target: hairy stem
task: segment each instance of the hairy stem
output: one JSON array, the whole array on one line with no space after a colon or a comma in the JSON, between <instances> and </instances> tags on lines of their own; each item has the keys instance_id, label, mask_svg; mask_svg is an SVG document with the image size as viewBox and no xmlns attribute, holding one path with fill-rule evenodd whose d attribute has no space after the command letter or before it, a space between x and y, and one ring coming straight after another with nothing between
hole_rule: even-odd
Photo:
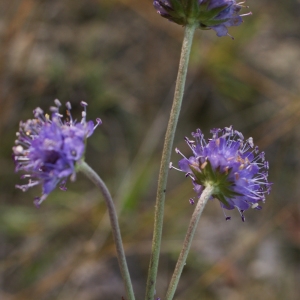
<instances>
[{"instance_id":1,"label":"hairy stem","mask_svg":"<svg viewBox=\"0 0 300 300\"><path fill-rule=\"evenodd\" d=\"M166 187L171 153L172 150L174 137L177 125L181 107L185 84L188 65L191 47L196 25L187 25L185 28L183 43L181 53L173 103L166 133L165 138L159 175L157 192L155 210L154 233L152 243L152 252L150 260L146 290L146 300L154 300L157 273L161 243L162 229L163 225L164 207Z\"/></svg>"},{"instance_id":2,"label":"hairy stem","mask_svg":"<svg viewBox=\"0 0 300 300\"><path fill-rule=\"evenodd\" d=\"M199 199L191 219L186 235L181 252L180 253L172 278L170 282L168 290L166 296L166 300L172 300L174 296L183 268L186 263L186 261L190 248L197 226L201 215L206 204L208 200L211 196L213 192L214 188L213 186L207 186L202 193Z\"/></svg>"},{"instance_id":3,"label":"hairy stem","mask_svg":"<svg viewBox=\"0 0 300 300\"><path fill-rule=\"evenodd\" d=\"M121 273L125 286L127 296L128 300L133 300L135 299L131 281L129 272L124 251L123 246L117 215L113 201L110 193L106 185L94 170L86 163L83 161L78 164L78 171L80 171L86 175L100 190L103 196L106 203L109 214L110 221L114 240L116 247L117 256Z\"/></svg>"}]
</instances>

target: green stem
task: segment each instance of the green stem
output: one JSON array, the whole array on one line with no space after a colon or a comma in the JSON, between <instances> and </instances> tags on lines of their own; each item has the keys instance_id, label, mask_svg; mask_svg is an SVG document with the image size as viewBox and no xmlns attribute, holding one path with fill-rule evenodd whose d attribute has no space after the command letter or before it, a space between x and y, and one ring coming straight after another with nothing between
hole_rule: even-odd
<instances>
[{"instance_id":1,"label":"green stem","mask_svg":"<svg viewBox=\"0 0 300 300\"><path fill-rule=\"evenodd\" d=\"M120 269L121 273L125 286L127 296L128 300L134 300L135 298L129 273L128 269L125 255L120 231L118 222L117 215L111 195L106 185L94 170L86 163L83 161L77 164L78 170L85 174L101 191L103 196L106 203L109 214L113 236L116 247L117 255Z\"/></svg>"},{"instance_id":2,"label":"green stem","mask_svg":"<svg viewBox=\"0 0 300 300\"><path fill-rule=\"evenodd\" d=\"M165 195L171 152L172 150L174 137L177 125L183 97L187 71L191 47L196 25L187 25L185 28L183 43L181 53L173 103L166 133L159 175L155 210L154 233L152 243L152 251L149 268L146 291L146 300L154 300L155 288L160 251L163 222Z\"/></svg>"},{"instance_id":3,"label":"green stem","mask_svg":"<svg viewBox=\"0 0 300 300\"><path fill-rule=\"evenodd\" d=\"M211 196L214 190L214 186L207 186L202 193L199 199L191 219L187 232L176 266L171 280L169 286L166 296L166 300L172 300L176 290L183 268L186 263L186 261L190 248L197 226L201 215L206 204L208 200Z\"/></svg>"}]
</instances>

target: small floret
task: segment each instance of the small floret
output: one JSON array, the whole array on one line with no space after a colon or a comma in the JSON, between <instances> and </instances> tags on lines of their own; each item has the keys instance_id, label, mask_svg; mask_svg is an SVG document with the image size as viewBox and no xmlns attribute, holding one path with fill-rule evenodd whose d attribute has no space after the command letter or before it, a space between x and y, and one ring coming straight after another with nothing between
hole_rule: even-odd
<instances>
[{"instance_id":1,"label":"small floret","mask_svg":"<svg viewBox=\"0 0 300 300\"><path fill-rule=\"evenodd\" d=\"M25 122L20 122L19 132L17 132L17 139L13 148L13 157L15 164L15 172L24 171L26 174L21 177L29 180L27 184L15 186L25 192L31 187L42 184L42 196L36 198L34 202L36 206L39 206L55 188L58 184L62 190L66 190L66 181L68 177L75 181L76 173L76 162L83 158L85 150L86 139L93 134L96 127L101 124L101 120L97 118L95 126L93 121L86 121L86 108L87 104L84 102L80 103L84 108L81 121L79 122L74 121L70 112L71 108L70 102L66 103L68 117L66 121L62 121L62 116L59 112L59 108L61 104L59 100L55 100L56 107L50 107L52 114L51 119L48 114L44 114L40 108L34 109L34 119L30 119Z\"/></svg>"},{"instance_id":2,"label":"small floret","mask_svg":"<svg viewBox=\"0 0 300 300\"><path fill-rule=\"evenodd\" d=\"M235 208L239 211L243 221L245 220L243 212L249 208L253 208L259 210L263 208L258 204L265 201L265 195L270 193L271 185L268 181L268 171L269 165L265 158L264 152L259 152L258 147L254 146L252 137L245 141L242 134L231 127L221 129L215 129L211 130L212 138L206 141L202 132L198 129L195 133L191 133L195 141L185 138L186 142L192 151L193 155L187 159L177 148L175 151L184 157L178 163L180 169L174 168L171 164L170 167L186 173L186 177L191 177L195 191L199 197L205 187L209 185L214 187L213 198L217 198L220 202L222 208L230 210ZM227 220L231 219L225 215Z\"/></svg>"},{"instance_id":3,"label":"small floret","mask_svg":"<svg viewBox=\"0 0 300 300\"><path fill-rule=\"evenodd\" d=\"M197 24L199 28L204 30L213 29L219 37L226 36L226 35L232 37L228 32L228 27L234 26L238 26L243 22L242 17L253 14L250 12L243 14L239 14L241 9L248 6L243 6L244 2L236 3L236 0L154 0L153 4L158 14L171 21L184 26L192 24Z\"/></svg>"}]
</instances>

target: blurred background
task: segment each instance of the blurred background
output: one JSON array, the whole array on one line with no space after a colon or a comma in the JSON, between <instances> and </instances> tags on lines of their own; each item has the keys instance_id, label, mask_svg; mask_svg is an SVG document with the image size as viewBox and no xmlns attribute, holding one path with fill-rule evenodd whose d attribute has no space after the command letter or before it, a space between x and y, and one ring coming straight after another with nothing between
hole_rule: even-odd
<instances>
[{"instance_id":1,"label":"blurred background","mask_svg":"<svg viewBox=\"0 0 300 300\"><path fill-rule=\"evenodd\" d=\"M160 17L153 8L151 0L0 0L0 192L0 299L9 300L37 299L78 300L121 299L125 294L119 271L105 206L101 195L90 182L79 174L76 183L69 183L67 193L56 189L38 209L33 206L33 198L40 195L40 186L25 192L15 189L15 184L21 184L20 174L15 174L11 156L19 121L32 118L32 110L38 106L46 111L56 97L63 103L71 101L73 117L80 118L81 108L79 104L81 100L88 102L88 119L102 118L103 123L88 140L87 161L103 178L111 190L118 210L125 249L137 299L143 299L151 246L157 177L164 135L172 100L183 33L183 28ZM300 0L248 0L253 16L245 17L243 25L228 29L235 41L228 37L218 38L213 31L197 31L193 45L184 101L174 145L188 156L190 152L182 139L200 127L208 137L211 128L233 125L247 137L252 136L261 150L265 151L270 164L269 180L275 183L262 211L248 210L244 224L237 211L230 211L231 221L226 222L218 201L210 201L204 211L175 299L179 300L218 299L299 299L300 291L300 152ZM168 181L162 249L157 286L157 297L163 297L174 268L193 209L188 200L194 196L191 181L172 169ZM175 165L180 158L174 151L171 159Z\"/></svg>"}]
</instances>

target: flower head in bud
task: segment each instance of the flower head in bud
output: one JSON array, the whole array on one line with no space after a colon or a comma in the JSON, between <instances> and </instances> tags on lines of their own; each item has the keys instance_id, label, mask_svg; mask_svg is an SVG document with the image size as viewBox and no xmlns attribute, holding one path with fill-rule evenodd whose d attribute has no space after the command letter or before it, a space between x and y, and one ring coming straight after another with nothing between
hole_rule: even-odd
<instances>
[{"instance_id":1,"label":"flower head in bud","mask_svg":"<svg viewBox=\"0 0 300 300\"><path fill-rule=\"evenodd\" d=\"M228 35L229 36L227 27L240 25L243 21L241 16L251 15L251 12L244 14L239 14L239 13L243 6L244 2L236 3L236 0L154 0L153 4L158 14L176 23L184 26L190 24L197 24L200 29L213 29L219 37Z\"/></svg>"},{"instance_id":2,"label":"flower head in bud","mask_svg":"<svg viewBox=\"0 0 300 300\"><path fill-rule=\"evenodd\" d=\"M222 208L230 210L236 208L239 210L243 221L245 220L243 212L249 208L254 208L258 210L262 208L258 202L265 202L265 194L269 194L272 185L268 181L268 163L264 157L264 152L259 152L257 147L254 146L252 137L245 141L243 135L231 127L222 129L212 129L212 138L206 141L203 134L199 129L192 135L196 141L185 138L185 139L193 154L190 158L186 158L178 149L175 151L184 157L179 162L179 170L185 172L192 180L196 192L199 197L205 187L209 185L215 187L212 198L216 198L220 201ZM226 220L231 219L226 216Z\"/></svg>"},{"instance_id":3,"label":"flower head in bud","mask_svg":"<svg viewBox=\"0 0 300 300\"><path fill-rule=\"evenodd\" d=\"M71 181L75 179L76 174L75 163L84 157L86 139L93 134L95 128L102 123L100 119L96 119L96 125L91 121L86 122L86 102L81 102L84 109L81 122L77 122L73 120L70 112L71 106L70 102L66 103L68 120L62 122L62 117L59 113L60 104L59 100L55 100L56 107L51 107L52 114L51 119L48 114L44 114L40 108L34 109L34 119L30 119L25 122L20 122L19 132L17 132L17 139L13 148L13 157L16 166L15 171L23 171L27 173L20 178L28 178L28 183L23 185L15 185L23 191L38 184L42 184L42 196L36 198L34 202L38 206L44 201L51 191L59 184L62 190L66 190L66 179L71 175Z\"/></svg>"}]
</instances>

